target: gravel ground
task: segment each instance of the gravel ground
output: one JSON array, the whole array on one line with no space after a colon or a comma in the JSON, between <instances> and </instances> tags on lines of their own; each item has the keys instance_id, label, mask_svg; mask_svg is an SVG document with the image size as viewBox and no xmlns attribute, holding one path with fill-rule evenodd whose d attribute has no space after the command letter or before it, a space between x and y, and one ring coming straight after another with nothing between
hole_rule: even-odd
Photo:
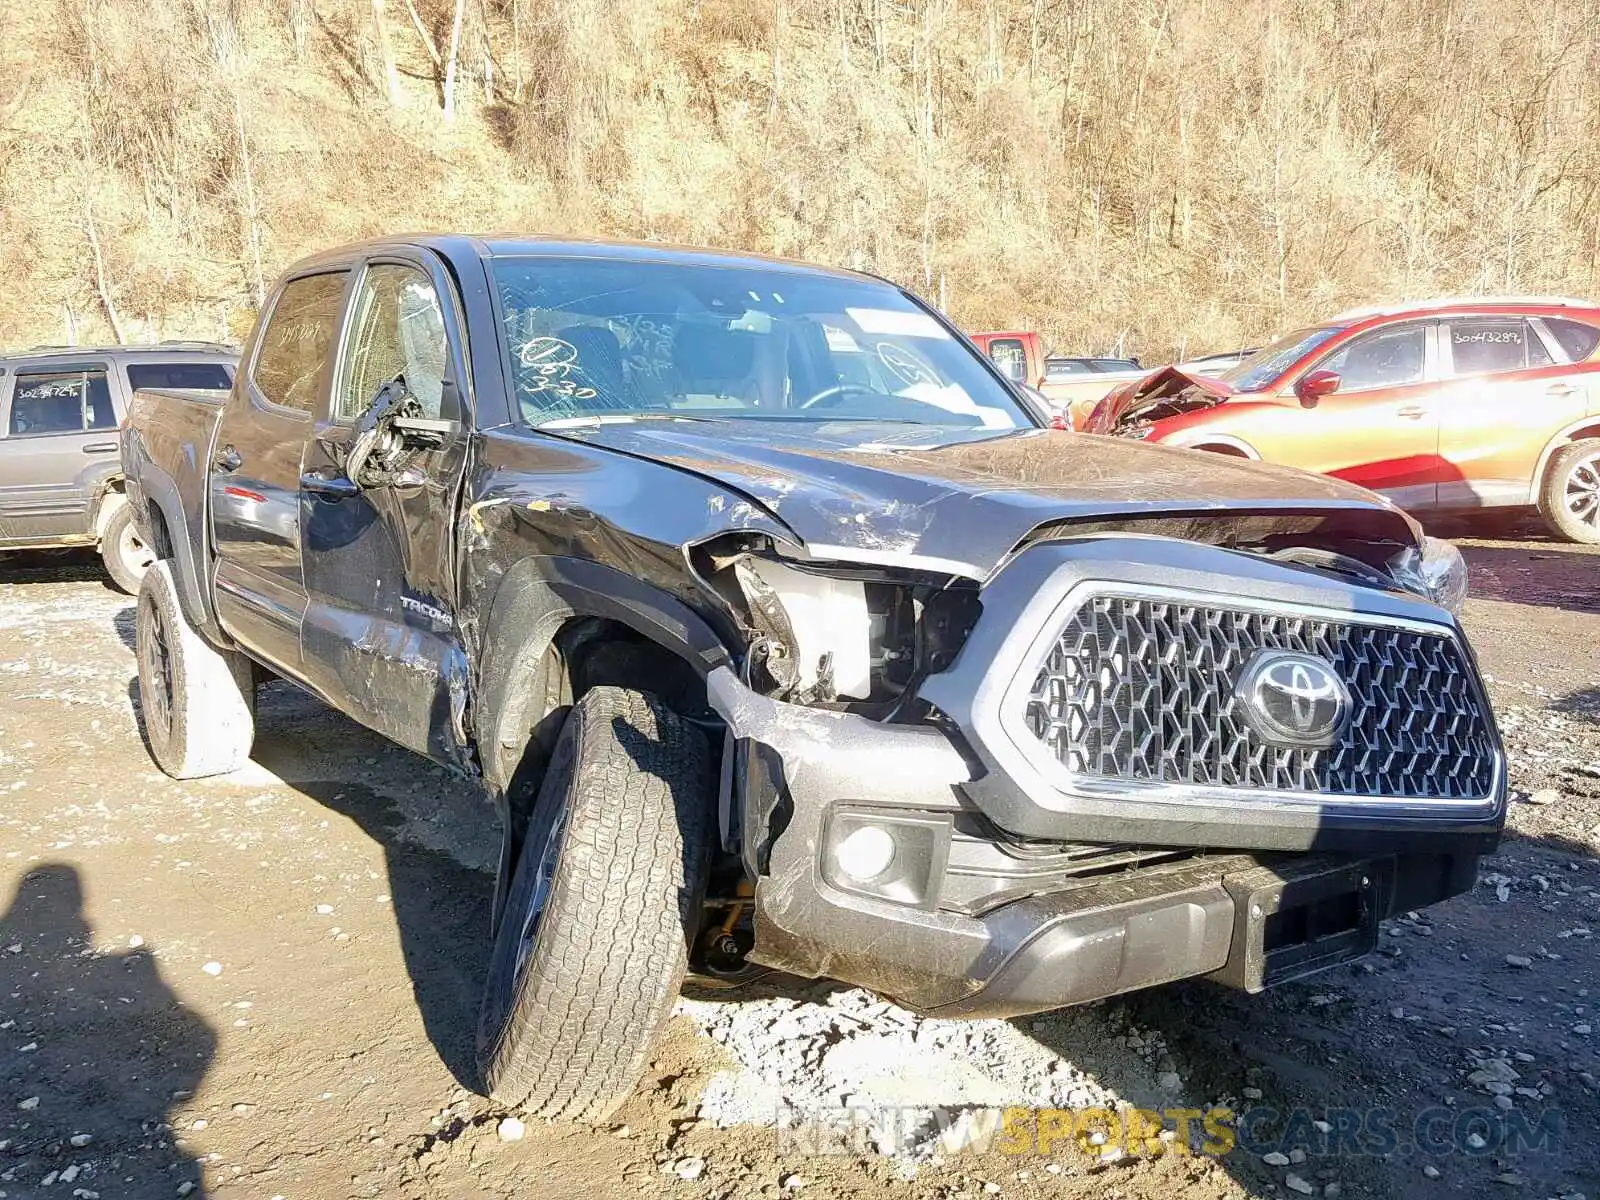
<instances>
[{"instance_id":1,"label":"gravel ground","mask_svg":"<svg viewBox=\"0 0 1600 1200\"><path fill-rule=\"evenodd\" d=\"M1511 528L1503 539L1464 538L1476 582L1467 620L1511 751L1512 833L1472 894L1392 924L1373 959L1252 998L1192 983L1018 1022L921 1020L856 989L772 979L734 993L691 986L648 1077L609 1130L524 1124L471 1092L471 1044L496 837L486 805L457 782L280 684L264 690L254 763L224 779L180 785L156 771L139 740L132 701L131 607L84 557L16 556L0 562L0 1089L0 1197L607 1197L626 1190L691 1198L828 1196L1511 1196L1599 1198L1600 856L1600 556ZM999 1153L993 1114L1006 1105L1234 1109L1240 1145L1224 1156L1182 1155L1170 1134L1161 1154ZM900 1113L896 1123L852 1129L851 1153L807 1154L793 1123L867 1108ZM1544 1121L1563 1135L1518 1154L1504 1134ZM1367 1121L1362 1140L1342 1136L1348 1120Z\"/></svg>"}]
</instances>

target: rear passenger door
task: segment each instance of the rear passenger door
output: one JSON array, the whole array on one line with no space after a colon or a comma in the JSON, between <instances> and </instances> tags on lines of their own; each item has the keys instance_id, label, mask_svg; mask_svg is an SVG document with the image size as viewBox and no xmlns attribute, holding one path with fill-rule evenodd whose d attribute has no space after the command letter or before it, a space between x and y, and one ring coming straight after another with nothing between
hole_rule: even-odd
<instances>
[{"instance_id":1,"label":"rear passenger door","mask_svg":"<svg viewBox=\"0 0 1600 1200\"><path fill-rule=\"evenodd\" d=\"M217 561L214 589L219 622L241 645L282 671L301 680L300 626L307 602L300 553L300 477L306 446L315 429L314 416L325 406L349 270L330 267L298 276L283 284L271 302L259 334L240 369L243 378L224 407L213 443L209 502Z\"/></svg>"},{"instance_id":2,"label":"rear passenger door","mask_svg":"<svg viewBox=\"0 0 1600 1200\"><path fill-rule=\"evenodd\" d=\"M1440 507L1464 508L1528 504L1532 476L1543 448L1558 431L1585 416L1588 406L1585 376L1571 372L1568 353L1554 331L1538 317L1503 314L1452 316L1441 324L1441 363L1446 380L1440 391Z\"/></svg>"},{"instance_id":3,"label":"rear passenger door","mask_svg":"<svg viewBox=\"0 0 1600 1200\"><path fill-rule=\"evenodd\" d=\"M461 327L450 279L430 255L396 255L369 261L356 279L329 401L317 417L302 474L300 506L302 559L309 600L302 636L304 669L310 683L355 719L412 749L444 762L458 762L465 735L467 664L456 619L454 515L468 448ZM440 422L439 445L406 451L381 481L354 465L355 439L379 398L398 394L402 382L427 420Z\"/></svg>"},{"instance_id":4,"label":"rear passenger door","mask_svg":"<svg viewBox=\"0 0 1600 1200\"><path fill-rule=\"evenodd\" d=\"M112 399L110 371L105 360L18 360L8 374L0 378L0 546L50 545L91 541L90 508L106 478L119 470L118 415Z\"/></svg>"}]
</instances>

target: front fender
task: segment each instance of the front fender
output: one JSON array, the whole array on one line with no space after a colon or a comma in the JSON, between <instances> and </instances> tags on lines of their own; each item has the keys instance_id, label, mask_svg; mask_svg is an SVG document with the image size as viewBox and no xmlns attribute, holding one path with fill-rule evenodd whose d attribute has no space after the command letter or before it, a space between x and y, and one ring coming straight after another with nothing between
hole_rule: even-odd
<instances>
[{"instance_id":1,"label":"front fender","mask_svg":"<svg viewBox=\"0 0 1600 1200\"><path fill-rule=\"evenodd\" d=\"M535 714L537 669L558 629L573 617L598 617L618 622L674 654L702 676L732 661L729 650L708 622L680 600L647 582L615 568L587 560L557 556L531 556L518 561L500 581L489 616L481 631L482 654L475 721L485 782L497 792L505 791L517 766Z\"/></svg>"}]
</instances>

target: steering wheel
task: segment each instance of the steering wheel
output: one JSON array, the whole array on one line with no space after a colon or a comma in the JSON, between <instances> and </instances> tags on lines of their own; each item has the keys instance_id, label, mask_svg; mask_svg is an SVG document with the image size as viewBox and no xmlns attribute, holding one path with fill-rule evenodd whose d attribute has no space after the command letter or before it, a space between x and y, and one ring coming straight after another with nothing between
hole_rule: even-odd
<instances>
[{"instance_id":1,"label":"steering wheel","mask_svg":"<svg viewBox=\"0 0 1600 1200\"><path fill-rule=\"evenodd\" d=\"M873 389L862 385L851 383L845 383L827 387L817 392L797 406L802 410L808 409L821 405L824 400L839 397L852 392L874 396L881 394Z\"/></svg>"}]
</instances>

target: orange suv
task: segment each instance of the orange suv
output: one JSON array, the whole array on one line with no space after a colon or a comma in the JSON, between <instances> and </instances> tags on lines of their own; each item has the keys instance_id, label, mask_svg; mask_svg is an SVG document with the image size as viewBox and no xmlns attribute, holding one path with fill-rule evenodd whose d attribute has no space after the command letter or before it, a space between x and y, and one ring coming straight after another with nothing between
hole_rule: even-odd
<instances>
[{"instance_id":1,"label":"orange suv","mask_svg":"<svg viewBox=\"0 0 1600 1200\"><path fill-rule=\"evenodd\" d=\"M1347 312L1321 325L1288 333L1214 380L1168 368L1117 388L1095 407L1085 429L1286 464L1340 477L1378 491L1413 511L1457 511L1503 506L1536 506L1557 533L1573 541L1600 542L1600 302L1547 298L1486 298L1425 301Z\"/></svg>"}]
</instances>

